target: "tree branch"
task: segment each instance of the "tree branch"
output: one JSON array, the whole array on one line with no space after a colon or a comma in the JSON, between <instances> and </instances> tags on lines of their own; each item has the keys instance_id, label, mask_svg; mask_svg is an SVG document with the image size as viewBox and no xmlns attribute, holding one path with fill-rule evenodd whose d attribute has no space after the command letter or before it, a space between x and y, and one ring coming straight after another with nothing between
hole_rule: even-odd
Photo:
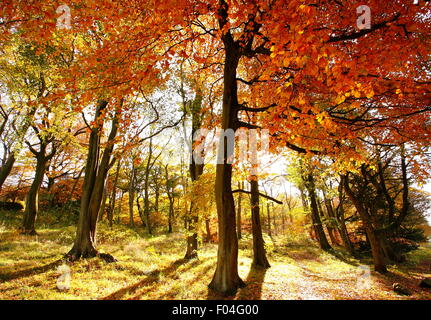
<instances>
[{"instance_id":1,"label":"tree branch","mask_svg":"<svg viewBox=\"0 0 431 320\"><path fill-rule=\"evenodd\" d=\"M372 32L386 27L391 23L395 21L400 17L400 13L398 13L391 19L374 25L369 29L365 29L358 31L360 32L355 32L344 34L337 36L331 36L329 40L326 42L331 43L342 41L358 39Z\"/></svg>"},{"instance_id":2,"label":"tree branch","mask_svg":"<svg viewBox=\"0 0 431 320\"><path fill-rule=\"evenodd\" d=\"M259 193L259 195L267 199L277 203L278 204L283 204L283 202L276 199L265 194L261 193ZM252 192L241 189L237 189L237 190L232 191L232 193L239 193L252 194L250 193Z\"/></svg>"}]
</instances>

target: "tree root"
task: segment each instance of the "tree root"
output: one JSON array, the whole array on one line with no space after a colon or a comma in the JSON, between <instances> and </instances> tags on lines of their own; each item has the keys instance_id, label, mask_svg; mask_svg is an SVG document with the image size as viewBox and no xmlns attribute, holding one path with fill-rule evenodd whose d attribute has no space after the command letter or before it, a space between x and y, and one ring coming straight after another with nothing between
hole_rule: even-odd
<instances>
[{"instance_id":1,"label":"tree root","mask_svg":"<svg viewBox=\"0 0 431 320\"><path fill-rule=\"evenodd\" d=\"M21 229L20 234L25 235L33 236L37 236L39 234L33 229L34 230L29 230Z\"/></svg>"},{"instance_id":2,"label":"tree root","mask_svg":"<svg viewBox=\"0 0 431 320\"><path fill-rule=\"evenodd\" d=\"M216 284L215 278L208 286L208 288L226 297L234 296L237 293L238 289L246 287L247 285L242 279L238 277L235 284L228 288L223 288L223 286L217 283Z\"/></svg>"},{"instance_id":3,"label":"tree root","mask_svg":"<svg viewBox=\"0 0 431 320\"><path fill-rule=\"evenodd\" d=\"M81 259L88 259L92 258L97 257L101 259L107 263L113 263L119 261L110 254L104 253L100 253L96 250L94 249L87 251L81 252L77 250L72 249L70 252L65 255L65 259L70 262L75 262Z\"/></svg>"}]
</instances>

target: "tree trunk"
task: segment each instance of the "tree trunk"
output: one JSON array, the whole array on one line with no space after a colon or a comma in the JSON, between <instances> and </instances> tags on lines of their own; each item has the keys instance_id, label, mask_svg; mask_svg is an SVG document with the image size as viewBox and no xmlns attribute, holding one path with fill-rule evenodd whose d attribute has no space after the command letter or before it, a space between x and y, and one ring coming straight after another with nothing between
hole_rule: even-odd
<instances>
[{"instance_id":1,"label":"tree trunk","mask_svg":"<svg viewBox=\"0 0 431 320\"><path fill-rule=\"evenodd\" d=\"M99 256L109 262L116 261L113 257L107 254L99 254L96 248L96 232L97 220L102 198L110 163L111 156L114 146L114 140L116 136L118 127L118 119L116 114L112 122L112 126L105 149L99 162L100 148L100 143L102 131L102 126L93 128L92 127L89 142L89 148L87 158L83 190L83 194L81 200L81 207L76 236L73 247L66 256L72 261L82 258L87 258ZM108 101L100 101L96 110L95 119L95 123L99 121L103 110L107 107Z\"/></svg>"},{"instance_id":2,"label":"tree trunk","mask_svg":"<svg viewBox=\"0 0 431 320\"><path fill-rule=\"evenodd\" d=\"M349 178L345 177L344 182L344 186L347 194L353 203L359 215L360 216L366 232L367 238L370 244L373 258L374 262L374 268L376 272L383 273L387 272L385 257L380 237L377 234L372 224L371 218L367 212L365 208L358 197L356 197L353 191L349 185L348 179Z\"/></svg>"},{"instance_id":3,"label":"tree trunk","mask_svg":"<svg viewBox=\"0 0 431 320\"><path fill-rule=\"evenodd\" d=\"M135 169L134 164L132 159L132 165L131 178L130 176L128 195L129 195L128 199L129 207L129 221L130 227L134 228L135 227L134 220L134 209L135 189Z\"/></svg>"},{"instance_id":4,"label":"tree trunk","mask_svg":"<svg viewBox=\"0 0 431 320\"><path fill-rule=\"evenodd\" d=\"M228 163L228 159L232 156L227 149L226 138L225 143L221 143L218 149L218 158L216 170L215 194L218 219L218 234L219 240L216 271L209 287L214 290L228 295L236 292L239 287L245 286L238 273L238 240L236 230L236 214L231 184L232 178L232 164ZM232 35L228 32L223 37L223 41L225 45L224 82L222 110L222 130L232 129L235 131L237 128L238 99L237 94L237 68L240 57L240 48L234 41Z\"/></svg>"},{"instance_id":5,"label":"tree trunk","mask_svg":"<svg viewBox=\"0 0 431 320\"><path fill-rule=\"evenodd\" d=\"M114 181L110 198L108 211L107 215L108 215L109 226L112 228L113 221L115 209L116 199L116 193L119 176L120 169L121 163L121 159L117 159L117 164Z\"/></svg>"},{"instance_id":6,"label":"tree trunk","mask_svg":"<svg viewBox=\"0 0 431 320\"><path fill-rule=\"evenodd\" d=\"M308 218L311 217L311 210L309 207L306 197L305 190L304 188L300 188L300 192L302 205L304 212L310 212L310 215L305 216ZM312 225L309 229L308 231L311 239L313 240L315 239L314 235L315 231L314 225ZM308 220L307 223L309 222Z\"/></svg>"},{"instance_id":7,"label":"tree trunk","mask_svg":"<svg viewBox=\"0 0 431 320\"><path fill-rule=\"evenodd\" d=\"M149 188L149 180L150 176L151 162L153 154L153 150L152 139L150 139L149 148L148 158L145 170L144 181L144 216L146 228L149 235L152 235L152 229L150 221L150 209Z\"/></svg>"},{"instance_id":8,"label":"tree trunk","mask_svg":"<svg viewBox=\"0 0 431 320\"><path fill-rule=\"evenodd\" d=\"M174 212L174 199L169 199L169 203L168 220L168 233L172 233L173 232L173 228Z\"/></svg>"},{"instance_id":9,"label":"tree trunk","mask_svg":"<svg viewBox=\"0 0 431 320\"><path fill-rule=\"evenodd\" d=\"M105 213L106 207L107 194L106 185L103 192L102 200L99 212L98 214L99 218L99 219L97 220L102 221Z\"/></svg>"},{"instance_id":10,"label":"tree trunk","mask_svg":"<svg viewBox=\"0 0 431 320\"><path fill-rule=\"evenodd\" d=\"M271 222L270 205L268 201L267 203L267 222L268 230L268 234L271 238L272 235L271 226Z\"/></svg>"},{"instance_id":11,"label":"tree trunk","mask_svg":"<svg viewBox=\"0 0 431 320\"><path fill-rule=\"evenodd\" d=\"M242 194L243 193L239 192L238 196L238 200L237 219L237 233L238 239L242 239L242 220L241 222L242 216L241 218L242 212ZM238 188L240 189L244 189L244 183L242 182L243 183L238 182Z\"/></svg>"},{"instance_id":12,"label":"tree trunk","mask_svg":"<svg viewBox=\"0 0 431 320\"><path fill-rule=\"evenodd\" d=\"M48 177L47 189L46 190L48 194L48 208L53 208L54 206L54 195L52 194L52 190L55 184L55 178L51 177Z\"/></svg>"},{"instance_id":13,"label":"tree trunk","mask_svg":"<svg viewBox=\"0 0 431 320\"><path fill-rule=\"evenodd\" d=\"M190 216L188 220L188 227L187 246L187 250L185 255L185 259L190 259L197 258L198 240L197 227L198 221L198 217L196 208L194 208L194 204L192 203L191 202L190 212Z\"/></svg>"},{"instance_id":14,"label":"tree trunk","mask_svg":"<svg viewBox=\"0 0 431 320\"><path fill-rule=\"evenodd\" d=\"M320 218L318 205L317 201L317 197L315 191L315 187L314 178L312 174L308 174L305 179L305 182L309 197L311 209L311 215L314 229L320 248L326 251L330 250L331 247L326 237Z\"/></svg>"},{"instance_id":15,"label":"tree trunk","mask_svg":"<svg viewBox=\"0 0 431 320\"><path fill-rule=\"evenodd\" d=\"M260 218L259 192L258 180L256 176L252 176L250 182L251 190L251 207L252 223L253 245L253 265L265 268L269 268L270 266L266 256L265 246L262 233L262 228Z\"/></svg>"},{"instance_id":16,"label":"tree trunk","mask_svg":"<svg viewBox=\"0 0 431 320\"><path fill-rule=\"evenodd\" d=\"M4 164L0 169L0 192L3 184L11 172L14 164L15 162L15 158L14 153L11 153Z\"/></svg>"},{"instance_id":17,"label":"tree trunk","mask_svg":"<svg viewBox=\"0 0 431 320\"><path fill-rule=\"evenodd\" d=\"M325 211L322 207L321 203L319 201L319 205L318 205L321 217L326 219L327 220L326 225L326 227L331 243L336 246L338 245L338 242L336 238L335 231L334 227L331 224L332 222L330 218L331 216L328 208L326 203L327 199L325 197L324 199L325 205L327 210L325 215Z\"/></svg>"},{"instance_id":18,"label":"tree trunk","mask_svg":"<svg viewBox=\"0 0 431 320\"><path fill-rule=\"evenodd\" d=\"M205 219L206 235L206 242L208 243L212 242L211 236L210 221L208 218L206 219Z\"/></svg>"},{"instance_id":19,"label":"tree trunk","mask_svg":"<svg viewBox=\"0 0 431 320\"><path fill-rule=\"evenodd\" d=\"M339 231L341 238L343 242L343 246L348 250L350 254L354 255L355 253L353 245L351 241L350 240L348 232L346 225L344 216L344 212L341 212L338 219Z\"/></svg>"},{"instance_id":20,"label":"tree trunk","mask_svg":"<svg viewBox=\"0 0 431 320\"><path fill-rule=\"evenodd\" d=\"M144 195L144 215L145 223L147 230L148 234L151 235L153 234L152 227L150 221L150 205L149 194L148 185L145 186Z\"/></svg>"},{"instance_id":21,"label":"tree trunk","mask_svg":"<svg viewBox=\"0 0 431 320\"><path fill-rule=\"evenodd\" d=\"M192 200L190 205L190 209L189 216L187 224L188 231L187 244L187 249L185 259L189 259L197 257L198 241L198 235L197 230L199 219L198 213L198 209L195 204L193 200ZM192 181L197 181L203 173L204 165L202 164L196 164L195 160L192 158L190 168L190 173Z\"/></svg>"},{"instance_id":22,"label":"tree trunk","mask_svg":"<svg viewBox=\"0 0 431 320\"><path fill-rule=\"evenodd\" d=\"M374 228L367 223L366 227L365 228L367 233L371 248L374 261L375 271L379 272L380 273L385 273L387 272L385 255L385 249L382 240L379 235L375 232Z\"/></svg>"},{"instance_id":23,"label":"tree trunk","mask_svg":"<svg viewBox=\"0 0 431 320\"><path fill-rule=\"evenodd\" d=\"M35 230L35 223L37 218L38 210L38 199L40 187L41 187L46 170L48 158L45 155L45 150L46 146L40 148L41 149L40 153L37 157L37 162L35 172L35 176L29 191L26 197L25 206L23 225L23 234L35 235L37 234Z\"/></svg>"},{"instance_id":24,"label":"tree trunk","mask_svg":"<svg viewBox=\"0 0 431 320\"><path fill-rule=\"evenodd\" d=\"M354 255L355 253L353 245L351 241L350 240L345 220L344 203L344 197L343 192L344 188L343 183L344 185L344 177L340 176L340 183L338 187L339 198L339 202L338 206L335 211L335 214L337 219L337 223L338 229L344 246L346 250L347 249L350 254Z\"/></svg>"},{"instance_id":25,"label":"tree trunk","mask_svg":"<svg viewBox=\"0 0 431 320\"><path fill-rule=\"evenodd\" d=\"M154 188L155 196L154 206L154 210L157 214L159 211L159 204L160 192L157 179L154 179L154 182L155 186Z\"/></svg>"},{"instance_id":26,"label":"tree trunk","mask_svg":"<svg viewBox=\"0 0 431 320\"><path fill-rule=\"evenodd\" d=\"M189 171L192 182L197 182L203 173L204 165L203 163L196 163L194 156L195 152L195 141L193 141L195 133L199 130L202 124L202 117L201 113L202 105L202 93L198 87L196 94L196 96L191 107L192 119L192 130L191 135L192 139L191 143L192 147L191 162L190 161ZM185 255L185 259L189 259L197 257L198 241L198 233L199 213L199 209L195 203L195 202L192 196L190 207L190 215L188 221L188 225L187 250ZM201 154L202 159L203 161L203 155Z\"/></svg>"}]
</instances>

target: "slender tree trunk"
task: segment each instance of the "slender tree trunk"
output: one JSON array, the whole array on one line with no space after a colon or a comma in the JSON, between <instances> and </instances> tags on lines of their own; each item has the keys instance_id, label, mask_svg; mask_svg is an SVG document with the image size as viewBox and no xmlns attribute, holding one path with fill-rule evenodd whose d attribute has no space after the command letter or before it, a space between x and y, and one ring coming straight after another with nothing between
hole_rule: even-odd
<instances>
[{"instance_id":1,"label":"slender tree trunk","mask_svg":"<svg viewBox=\"0 0 431 320\"><path fill-rule=\"evenodd\" d=\"M54 194L52 194L52 191L55 184L55 178L51 177L48 177L47 190L46 189L48 196L48 208L52 208L54 207L54 203L55 197L54 199Z\"/></svg>"},{"instance_id":2,"label":"slender tree trunk","mask_svg":"<svg viewBox=\"0 0 431 320\"><path fill-rule=\"evenodd\" d=\"M209 243L212 241L211 236L210 221L207 217L207 219L205 219L206 235L206 242Z\"/></svg>"},{"instance_id":3,"label":"slender tree trunk","mask_svg":"<svg viewBox=\"0 0 431 320\"><path fill-rule=\"evenodd\" d=\"M45 147L41 147L40 153L37 157L37 162L35 172L35 176L29 191L26 197L25 206L23 225L23 234L35 235L37 234L35 230L35 223L37 218L38 210L38 199L40 187L41 187L46 170L47 162L48 160L45 155Z\"/></svg>"},{"instance_id":4,"label":"slender tree trunk","mask_svg":"<svg viewBox=\"0 0 431 320\"><path fill-rule=\"evenodd\" d=\"M195 207L194 209L194 204L192 201L190 209L190 216L188 219L188 225L189 231L188 229L187 244L187 250L185 255L185 259L192 259L197 257L198 241L197 227L198 221L197 209Z\"/></svg>"},{"instance_id":5,"label":"slender tree trunk","mask_svg":"<svg viewBox=\"0 0 431 320\"><path fill-rule=\"evenodd\" d=\"M307 219L309 217L311 217L311 209L310 209L307 201L305 192L304 188L300 188L300 192L302 205L304 211L309 212L310 212L310 215L307 215ZM312 225L309 229L308 231L311 239L314 240L316 239L315 235L314 237L315 231L314 225Z\"/></svg>"},{"instance_id":6,"label":"slender tree trunk","mask_svg":"<svg viewBox=\"0 0 431 320\"><path fill-rule=\"evenodd\" d=\"M350 240L348 232L346 225L344 216L344 212L341 212L339 216L338 222L339 226L339 231L341 238L343 242L343 246L348 250L350 254L354 255L355 253L353 245L351 241Z\"/></svg>"},{"instance_id":7,"label":"slender tree trunk","mask_svg":"<svg viewBox=\"0 0 431 320\"><path fill-rule=\"evenodd\" d=\"M155 185L154 191L155 193L154 210L157 214L159 211L159 204L160 192L158 184L157 186L158 181L154 181ZM172 207L173 209L173 205L172 203Z\"/></svg>"},{"instance_id":8,"label":"slender tree trunk","mask_svg":"<svg viewBox=\"0 0 431 320\"><path fill-rule=\"evenodd\" d=\"M151 164L153 154L153 150L152 139L150 139L148 158L145 170L144 181L144 213L145 223L147 230L148 234L151 235L153 234L152 227L150 221L150 209L149 188L149 183Z\"/></svg>"},{"instance_id":9,"label":"slender tree trunk","mask_svg":"<svg viewBox=\"0 0 431 320\"><path fill-rule=\"evenodd\" d=\"M344 188L344 178L342 175L340 178L340 183L338 187L339 199L339 203L335 213L337 220L337 224L339 231L343 244L346 250L347 249L350 254L354 255L355 253L353 245L350 239L346 225L345 219L344 204L344 196L343 192Z\"/></svg>"},{"instance_id":10,"label":"slender tree trunk","mask_svg":"<svg viewBox=\"0 0 431 320\"><path fill-rule=\"evenodd\" d=\"M115 209L116 202L117 188L121 163L121 159L117 159L117 164L114 181L112 188L109 204L108 213L107 212L108 217L109 225L112 228L113 221Z\"/></svg>"},{"instance_id":11,"label":"slender tree trunk","mask_svg":"<svg viewBox=\"0 0 431 320\"><path fill-rule=\"evenodd\" d=\"M129 221L130 227L134 228L135 227L134 218L134 209L135 189L135 169L134 164L132 159L132 166L131 177L130 177L128 194L129 196L128 200L129 206Z\"/></svg>"},{"instance_id":12,"label":"slender tree trunk","mask_svg":"<svg viewBox=\"0 0 431 320\"><path fill-rule=\"evenodd\" d=\"M144 213L144 211L141 206L140 203L140 197L138 193L138 196L136 198L136 203L138 210L140 218L141 218L142 224L143 227L146 228L146 221Z\"/></svg>"},{"instance_id":13,"label":"slender tree trunk","mask_svg":"<svg viewBox=\"0 0 431 320\"><path fill-rule=\"evenodd\" d=\"M195 202L192 200L190 204L190 209L187 225L188 230L187 245L187 249L185 259L190 259L198 257L197 256L198 242L198 236L197 229L199 220L198 211L199 208L197 208ZM203 173L204 165L202 164L197 164L193 158L190 167L190 172L192 181L197 181Z\"/></svg>"},{"instance_id":14,"label":"slender tree trunk","mask_svg":"<svg viewBox=\"0 0 431 320\"><path fill-rule=\"evenodd\" d=\"M152 227L150 221L150 205L149 194L148 185L147 185L144 191L144 210L145 226L146 224L148 234L151 235L153 234Z\"/></svg>"},{"instance_id":15,"label":"slender tree trunk","mask_svg":"<svg viewBox=\"0 0 431 320\"><path fill-rule=\"evenodd\" d=\"M191 162L190 161L189 171L192 182L197 182L203 173L204 165L203 163L196 163L194 156L195 150L195 141L193 141L194 136L196 132L200 129L202 122L202 117L201 113L202 105L202 93L199 88L196 93L196 96L191 107L192 119L192 139L191 143L192 147ZM187 250L185 256L186 259L189 259L197 257L198 243L198 233L199 213L199 209L196 204L192 196L192 199L190 205L190 213L188 221L188 225ZM203 161L203 156L201 153L202 159Z\"/></svg>"},{"instance_id":16,"label":"slender tree trunk","mask_svg":"<svg viewBox=\"0 0 431 320\"><path fill-rule=\"evenodd\" d=\"M267 218L268 230L268 234L271 238L272 234L271 227L271 220L270 205L268 201L266 206L267 208Z\"/></svg>"},{"instance_id":17,"label":"slender tree trunk","mask_svg":"<svg viewBox=\"0 0 431 320\"><path fill-rule=\"evenodd\" d=\"M120 218L121 214L123 211L123 200L125 192L124 190L121 190L121 195L119 201L119 205L117 217L117 223L118 225L121 221ZM145 226L145 223L144 224Z\"/></svg>"},{"instance_id":18,"label":"slender tree trunk","mask_svg":"<svg viewBox=\"0 0 431 320\"><path fill-rule=\"evenodd\" d=\"M265 268L269 268L270 266L266 256L265 246L262 233L262 228L260 218L259 192L258 180L256 176L252 176L252 180L250 182L251 190L251 206L252 222L253 244L253 265Z\"/></svg>"},{"instance_id":19,"label":"slender tree trunk","mask_svg":"<svg viewBox=\"0 0 431 320\"><path fill-rule=\"evenodd\" d=\"M242 194L243 193L239 192L238 196L238 200L237 219L237 233L238 239L242 239L242 223L241 219L242 211ZM240 183L239 181L238 184L238 188L240 189L244 189L244 182Z\"/></svg>"},{"instance_id":20,"label":"slender tree trunk","mask_svg":"<svg viewBox=\"0 0 431 320\"><path fill-rule=\"evenodd\" d=\"M282 234L284 234L286 221L285 212L285 207L283 207L280 214L281 214L281 230Z\"/></svg>"},{"instance_id":21,"label":"slender tree trunk","mask_svg":"<svg viewBox=\"0 0 431 320\"><path fill-rule=\"evenodd\" d=\"M315 191L315 187L314 178L312 174L308 174L306 178L306 186L308 193L310 202L311 210L311 214L313 225L314 230L319 244L320 248L326 251L330 250L331 247L326 237L320 218L318 205L317 201L317 197Z\"/></svg>"},{"instance_id":22,"label":"slender tree trunk","mask_svg":"<svg viewBox=\"0 0 431 320\"><path fill-rule=\"evenodd\" d=\"M73 199L74 194L77 187L77 185L85 169L85 167L83 167L80 172L74 183L69 197L69 199L70 203Z\"/></svg>"},{"instance_id":23,"label":"slender tree trunk","mask_svg":"<svg viewBox=\"0 0 431 320\"><path fill-rule=\"evenodd\" d=\"M339 240L341 237L340 229L337 223L338 223L338 219L337 219L332 200L327 198L326 193L324 193L324 201L329 221L329 225L331 230L334 241L333 244L338 246L339 244L340 246ZM338 233L338 238L337 236ZM332 237L331 240L332 242Z\"/></svg>"},{"instance_id":24,"label":"slender tree trunk","mask_svg":"<svg viewBox=\"0 0 431 320\"><path fill-rule=\"evenodd\" d=\"M335 235L335 231L333 227L331 226L330 215L328 211L327 210L325 215L325 211L322 207L321 203L319 201L318 203L319 210L320 214L320 217L325 219L327 220L326 224L326 228L328 233L328 235L332 244L333 245L337 246L338 244L338 242ZM326 199L323 200L326 201Z\"/></svg>"},{"instance_id":25,"label":"slender tree trunk","mask_svg":"<svg viewBox=\"0 0 431 320\"><path fill-rule=\"evenodd\" d=\"M174 204L175 200L172 193L169 190L168 192L168 199L169 203L168 216L168 233L172 233L173 231L174 210Z\"/></svg>"},{"instance_id":26,"label":"slender tree trunk","mask_svg":"<svg viewBox=\"0 0 431 320\"><path fill-rule=\"evenodd\" d=\"M99 221L102 221L105 213L106 207L107 194L106 185L103 192L102 200L100 208L98 215L99 217Z\"/></svg>"}]
</instances>

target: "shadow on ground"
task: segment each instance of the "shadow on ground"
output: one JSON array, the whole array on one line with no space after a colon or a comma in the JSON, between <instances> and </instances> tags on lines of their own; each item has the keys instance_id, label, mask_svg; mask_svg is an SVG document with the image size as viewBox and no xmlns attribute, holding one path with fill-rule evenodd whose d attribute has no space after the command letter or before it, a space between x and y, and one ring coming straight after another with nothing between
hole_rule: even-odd
<instances>
[{"instance_id":1,"label":"shadow on ground","mask_svg":"<svg viewBox=\"0 0 431 320\"><path fill-rule=\"evenodd\" d=\"M262 291L263 285L265 278L266 273L268 269L263 268L252 265L246 278L245 281L246 286L244 288L240 288L235 295L227 296L210 289L208 289L207 300L231 300L235 299L242 300L261 300L262 296Z\"/></svg>"},{"instance_id":2,"label":"shadow on ground","mask_svg":"<svg viewBox=\"0 0 431 320\"><path fill-rule=\"evenodd\" d=\"M12 273L0 274L0 282L4 282L18 279L43 273L55 268L64 262L64 259L60 259L53 262L43 266L27 269Z\"/></svg>"},{"instance_id":3,"label":"shadow on ground","mask_svg":"<svg viewBox=\"0 0 431 320\"><path fill-rule=\"evenodd\" d=\"M138 282L129 286L120 289L114 292L107 296L100 299L101 300L118 300L127 295L134 294L139 290L140 293L129 299L134 300L139 299L142 295L148 291L154 289L151 287L147 287L158 281L161 275L168 277L173 275L178 268L188 262L190 262L188 266L183 270L185 271L200 263L200 261L196 259L192 261L185 259L180 259L173 262L169 265L162 269L157 269L149 272L145 278Z\"/></svg>"}]
</instances>

